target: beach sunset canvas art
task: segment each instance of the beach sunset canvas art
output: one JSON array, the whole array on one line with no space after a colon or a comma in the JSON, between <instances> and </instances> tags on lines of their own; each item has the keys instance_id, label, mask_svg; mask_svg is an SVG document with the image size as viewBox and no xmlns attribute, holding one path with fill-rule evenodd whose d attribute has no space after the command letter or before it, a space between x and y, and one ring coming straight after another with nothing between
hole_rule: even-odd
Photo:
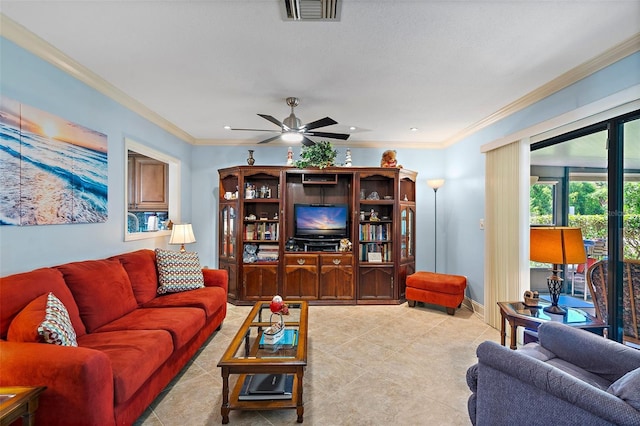
<instances>
[{"instance_id":1,"label":"beach sunset canvas art","mask_svg":"<svg viewBox=\"0 0 640 426\"><path fill-rule=\"evenodd\" d=\"M52 114L3 96L0 100L0 180L0 225L37 225L106 222L108 215L108 144L106 135L69 121Z\"/></svg>"}]
</instances>

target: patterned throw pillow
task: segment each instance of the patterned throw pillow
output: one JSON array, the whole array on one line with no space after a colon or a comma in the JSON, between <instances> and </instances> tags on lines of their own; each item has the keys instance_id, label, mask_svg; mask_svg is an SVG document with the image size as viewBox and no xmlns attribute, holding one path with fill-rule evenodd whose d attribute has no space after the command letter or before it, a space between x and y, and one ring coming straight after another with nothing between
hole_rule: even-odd
<instances>
[{"instance_id":1,"label":"patterned throw pillow","mask_svg":"<svg viewBox=\"0 0 640 426\"><path fill-rule=\"evenodd\" d=\"M53 293L49 293L47 301L44 321L38 326L38 333L43 336L46 342L63 346L77 346L76 335L75 331L71 323L67 310L63 304Z\"/></svg>"},{"instance_id":2,"label":"patterned throw pillow","mask_svg":"<svg viewBox=\"0 0 640 426\"><path fill-rule=\"evenodd\" d=\"M160 286L157 291L158 294L177 292L196 289L204 287L204 280L197 252L182 252L156 249L156 257L158 272L158 277Z\"/></svg>"}]
</instances>

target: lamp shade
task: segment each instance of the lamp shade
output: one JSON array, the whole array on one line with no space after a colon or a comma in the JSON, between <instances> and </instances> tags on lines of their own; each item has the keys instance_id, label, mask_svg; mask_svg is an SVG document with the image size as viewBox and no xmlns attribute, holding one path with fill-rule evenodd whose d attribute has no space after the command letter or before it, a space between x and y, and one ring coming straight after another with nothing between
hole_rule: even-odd
<instances>
[{"instance_id":1,"label":"lamp shade","mask_svg":"<svg viewBox=\"0 0 640 426\"><path fill-rule=\"evenodd\" d=\"M445 180L443 179L429 179L431 180L427 180L427 182L428 186L435 190L436 190L442 186L444 184Z\"/></svg>"},{"instance_id":2,"label":"lamp shade","mask_svg":"<svg viewBox=\"0 0 640 426\"><path fill-rule=\"evenodd\" d=\"M547 263L560 265L567 264L578 264L586 262L586 254L581 229L573 227L530 227L530 260L542 263Z\"/></svg>"},{"instance_id":3,"label":"lamp shade","mask_svg":"<svg viewBox=\"0 0 640 426\"><path fill-rule=\"evenodd\" d=\"M196 242L196 241L191 224L174 224L173 226L169 244L185 244L192 243Z\"/></svg>"}]
</instances>

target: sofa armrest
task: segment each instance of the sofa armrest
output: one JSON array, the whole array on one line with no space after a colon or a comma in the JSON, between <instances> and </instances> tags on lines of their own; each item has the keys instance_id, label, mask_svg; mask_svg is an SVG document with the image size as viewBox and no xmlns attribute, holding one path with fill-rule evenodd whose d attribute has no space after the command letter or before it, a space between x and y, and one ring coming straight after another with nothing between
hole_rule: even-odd
<instances>
[{"instance_id":1,"label":"sofa armrest","mask_svg":"<svg viewBox=\"0 0 640 426\"><path fill-rule=\"evenodd\" d=\"M99 351L80 347L66 347L50 344L40 343L0 342L0 386L47 386L47 390L39 398L40 412L46 413L49 424L79 423L97 425L111 425L115 424L113 376L111 363L106 354Z\"/></svg>"},{"instance_id":2,"label":"sofa armrest","mask_svg":"<svg viewBox=\"0 0 640 426\"><path fill-rule=\"evenodd\" d=\"M627 403L611 394L574 377L567 373L553 366L524 354L509 349L491 341L486 341L479 345L477 351L479 366L479 370L477 382L477 401L488 399L495 400L504 400L505 395L483 395L484 391L496 393L501 392L509 392L510 405L519 409L530 404L531 395L520 392L512 393L500 386L492 385L491 370L495 370L512 378L512 382L520 382L534 388L539 395L548 395L547 408L552 407L554 398L561 400L596 417L617 424L638 424L640 420L640 413ZM485 370L483 366L490 367Z\"/></svg>"},{"instance_id":3,"label":"sofa armrest","mask_svg":"<svg viewBox=\"0 0 640 426\"><path fill-rule=\"evenodd\" d=\"M538 334L540 345L555 354L555 356L588 371L605 378L612 383L628 372L640 367L640 351L620 344L584 330L553 322L548 322L541 325L538 330Z\"/></svg>"},{"instance_id":4,"label":"sofa armrest","mask_svg":"<svg viewBox=\"0 0 640 426\"><path fill-rule=\"evenodd\" d=\"M215 286L223 288L227 293L228 289L228 272L223 269L202 269L203 274L204 278L204 283L206 287L211 287Z\"/></svg>"}]
</instances>

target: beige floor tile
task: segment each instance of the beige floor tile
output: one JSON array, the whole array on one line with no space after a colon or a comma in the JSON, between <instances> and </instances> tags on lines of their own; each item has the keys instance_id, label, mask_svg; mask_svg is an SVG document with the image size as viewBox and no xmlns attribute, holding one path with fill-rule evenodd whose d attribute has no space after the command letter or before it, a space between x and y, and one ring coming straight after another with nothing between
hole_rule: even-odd
<instances>
[{"instance_id":1,"label":"beige floor tile","mask_svg":"<svg viewBox=\"0 0 640 426\"><path fill-rule=\"evenodd\" d=\"M485 324L472 312L465 308L458 309L454 316L447 315L443 308L422 304L410 309L406 303L402 305L379 306L311 306L309 310L309 347L308 364L304 378L305 425L470 425L465 404L470 393L465 382L466 369L476 362L475 349L484 340L499 341L499 332ZM172 382L137 422L137 426L220 425L221 379L217 364L224 351L252 307L228 305L228 313L222 328L201 348L192 361ZM269 425L296 424L296 410L232 412L230 418L230 425ZM232 387L236 379L233 375L230 380Z\"/></svg>"}]
</instances>

